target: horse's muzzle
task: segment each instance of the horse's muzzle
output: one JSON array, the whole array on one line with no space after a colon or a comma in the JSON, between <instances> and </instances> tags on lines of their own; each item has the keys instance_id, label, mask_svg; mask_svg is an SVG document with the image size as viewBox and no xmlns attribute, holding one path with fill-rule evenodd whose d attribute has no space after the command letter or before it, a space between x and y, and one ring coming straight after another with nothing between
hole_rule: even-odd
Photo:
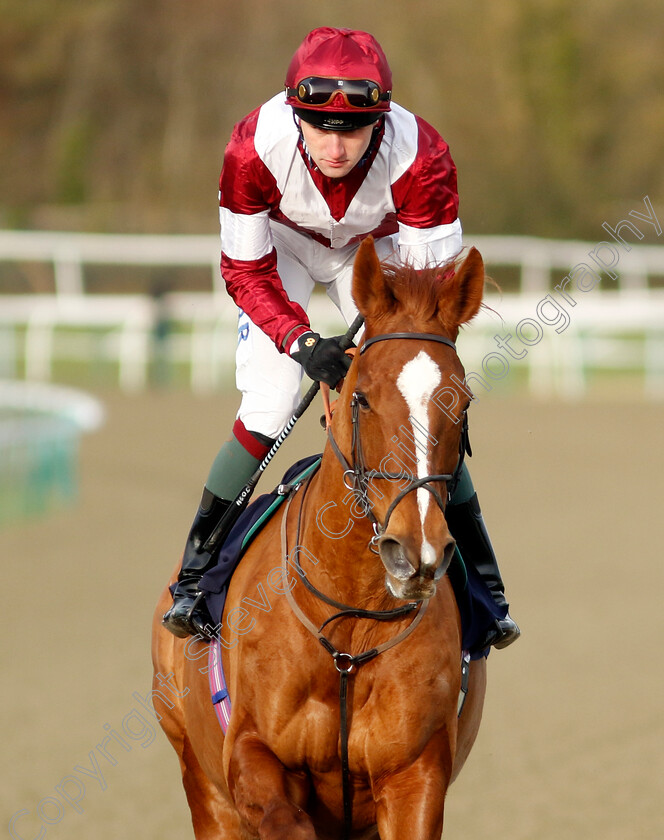
<instances>
[{"instance_id":1,"label":"horse's muzzle","mask_svg":"<svg viewBox=\"0 0 664 840\"><path fill-rule=\"evenodd\" d=\"M380 537L377 542L379 554L387 572L386 585L391 594L398 598L408 600L422 600L432 597L436 590L436 582L444 576L452 559L456 543L450 536L441 551L433 562L423 559L420 553L407 541L389 533Z\"/></svg>"}]
</instances>

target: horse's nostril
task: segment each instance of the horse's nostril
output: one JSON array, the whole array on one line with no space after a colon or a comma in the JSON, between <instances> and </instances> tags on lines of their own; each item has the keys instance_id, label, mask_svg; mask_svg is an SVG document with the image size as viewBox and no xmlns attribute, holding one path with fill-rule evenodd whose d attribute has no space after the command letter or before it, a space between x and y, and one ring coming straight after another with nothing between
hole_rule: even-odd
<instances>
[{"instance_id":1,"label":"horse's nostril","mask_svg":"<svg viewBox=\"0 0 664 840\"><path fill-rule=\"evenodd\" d=\"M454 539L450 539L445 548L444 553L444 561L448 566L451 561L454 555L456 547L456 542Z\"/></svg>"},{"instance_id":2,"label":"horse's nostril","mask_svg":"<svg viewBox=\"0 0 664 840\"><path fill-rule=\"evenodd\" d=\"M454 555L456 545L456 541L450 538L444 549L442 562L436 571L434 578L437 581L443 577L447 571Z\"/></svg>"},{"instance_id":3,"label":"horse's nostril","mask_svg":"<svg viewBox=\"0 0 664 840\"><path fill-rule=\"evenodd\" d=\"M387 536L383 536L378 541L378 548L381 559L387 571L394 577L399 580L407 580L415 574L416 570L408 559L404 548L400 541L393 537Z\"/></svg>"}]
</instances>

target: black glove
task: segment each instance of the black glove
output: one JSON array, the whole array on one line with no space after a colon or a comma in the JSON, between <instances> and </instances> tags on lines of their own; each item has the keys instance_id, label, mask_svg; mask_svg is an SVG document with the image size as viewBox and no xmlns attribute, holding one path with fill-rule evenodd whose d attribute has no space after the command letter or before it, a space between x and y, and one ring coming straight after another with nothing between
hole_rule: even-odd
<instances>
[{"instance_id":1,"label":"black glove","mask_svg":"<svg viewBox=\"0 0 664 840\"><path fill-rule=\"evenodd\" d=\"M345 375L351 363L350 357L346 355L340 344L341 336L328 338L323 338L315 332L308 332L298 338L298 350L290 354L293 359L301 364L305 372L312 380L321 381L334 388Z\"/></svg>"}]
</instances>

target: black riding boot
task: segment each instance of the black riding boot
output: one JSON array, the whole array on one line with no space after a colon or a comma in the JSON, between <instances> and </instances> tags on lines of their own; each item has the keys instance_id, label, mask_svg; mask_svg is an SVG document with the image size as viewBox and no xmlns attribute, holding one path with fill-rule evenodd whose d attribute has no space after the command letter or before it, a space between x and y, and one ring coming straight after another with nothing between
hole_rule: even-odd
<instances>
[{"instance_id":1,"label":"black riding boot","mask_svg":"<svg viewBox=\"0 0 664 840\"><path fill-rule=\"evenodd\" d=\"M173 605L165 614L162 621L165 627L177 637L184 638L188 635L201 635L208 638L213 623L205 605L205 601L198 587L202 577L217 561L217 551L209 552L204 549L204 545L231 502L216 496L205 487L202 499L187 540L177 583L173 592ZM221 540L216 544L221 546Z\"/></svg>"},{"instance_id":2,"label":"black riding boot","mask_svg":"<svg viewBox=\"0 0 664 840\"><path fill-rule=\"evenodd\" d=\"M456 541L463 558L474 565L493 596L495 603L501 607L508 607L504 592L504 588L497 562L482 515L476 492L470 499L460 504L448 505L444 513L451 533ZM504 648L516 641L520 634L520 629L507 613L505 618L496 621L494 627L489 630L482 647L494 646L499 649Z\"/></svg>"}]
</instances>

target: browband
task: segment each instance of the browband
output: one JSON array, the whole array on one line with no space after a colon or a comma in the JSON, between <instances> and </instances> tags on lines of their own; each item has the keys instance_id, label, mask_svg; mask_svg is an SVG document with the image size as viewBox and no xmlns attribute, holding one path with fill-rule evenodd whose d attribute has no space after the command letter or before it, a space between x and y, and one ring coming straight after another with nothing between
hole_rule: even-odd
<instances>
[{"instance_id":1,"label":"browband","mask_svg":"<svg viewBox=\"0 0 664 840\"><path fill-rule=\"evenodd\" d=\"M366 340L360 349L360 354L364 353L368 347L375 343L386 340L397 339L415 339L435 341L447 345L456 351L456 347L455 343L446 337L434 334L424 333L409 333L393 333L378 335Z\"/></svg>"}]
</instances>

